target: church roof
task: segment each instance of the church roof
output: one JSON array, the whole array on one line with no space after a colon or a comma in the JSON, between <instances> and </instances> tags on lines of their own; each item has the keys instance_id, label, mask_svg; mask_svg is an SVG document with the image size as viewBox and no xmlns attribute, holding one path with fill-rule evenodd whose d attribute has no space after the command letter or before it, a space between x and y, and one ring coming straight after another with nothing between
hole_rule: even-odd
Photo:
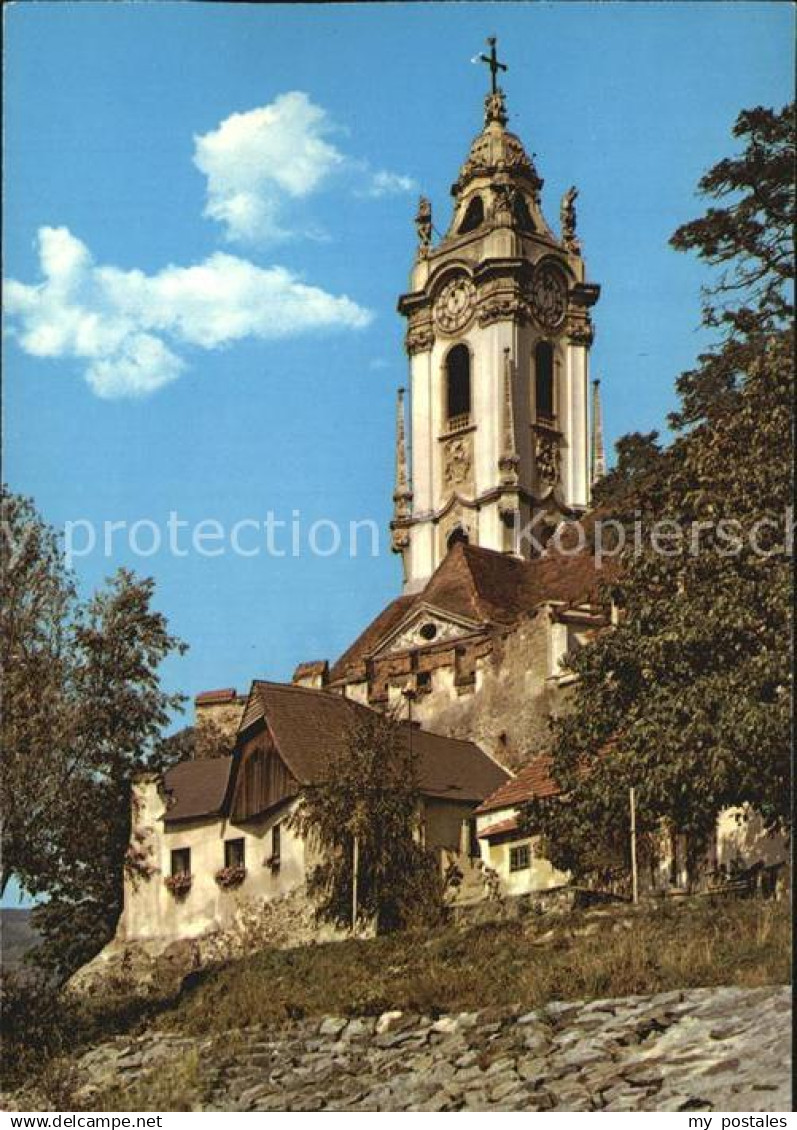
<instances>
[{"instance_id":1,"label":"church roof","mask_svg":"<svg viewBox=\"0 0 797 1130\"><path fill-rule=\"evenodd\" d=\"M486 625L508 625L547 601L577 603L596 599L600 576L593 554L560 554L526 561L495 551L458 542L452 547L422 590L394 600L377 616L336 662L329 673L331 682L344 682L352 678L364 678L362 666L385 638L416 606L425 605Z\"/></svg>"},{"instance_id":2,"label":"church roof","mask_svg":"<svg viewBox=\"0 0 797 1130\"><path fill-rule=\"evenodd\" d=\"M252 699L256 699L266 720L278 752L299 784L306 785L322 780L330 757L341 754L345 749L350 728L357 716L373 713L369 708L335 693L287 684L255 681L252 686ZM412 748L417 757L420 790L425 796L457 800L480 801L508 779L508 773L472 742L438 735L404 723L401 727L402 739L407 746L412 740ZM254 711L246 708L247 725L254 721Z\"/></svg>"}]
</instances>

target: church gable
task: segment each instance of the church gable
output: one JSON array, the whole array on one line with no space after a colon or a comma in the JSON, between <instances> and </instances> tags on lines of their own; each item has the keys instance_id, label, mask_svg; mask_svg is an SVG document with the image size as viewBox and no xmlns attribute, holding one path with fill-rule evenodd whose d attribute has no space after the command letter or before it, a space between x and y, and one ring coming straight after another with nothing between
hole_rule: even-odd
<instances>
[{"instance_id":1,"label":"church gable","mask_svg":"<svg viewBox=\"0 0 797 1130\"><path fill-rule=\"evenodd\" d=\"M435 644L458 640L471 635L485 626L481 623L437 609L423 602L402 622L378 644L373 654L375 659L410 650L415 650Z\"/></svg>"}]
</instances>

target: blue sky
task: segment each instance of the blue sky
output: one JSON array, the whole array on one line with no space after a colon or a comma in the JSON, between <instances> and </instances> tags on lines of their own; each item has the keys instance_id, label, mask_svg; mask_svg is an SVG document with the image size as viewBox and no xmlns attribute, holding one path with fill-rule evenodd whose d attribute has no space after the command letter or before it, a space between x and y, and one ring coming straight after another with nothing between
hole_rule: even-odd
<instances>
[{"instance_id":1,"label":"blue sky","mask_svg":"<svg viewBox=\"0 0 797 1130\"><path fill-rule=\"evenodd\" d=\"M157 577L157 603L191 650L165 667L166 684L190 694L215 686L245 687L253 676L289 679L298 660L335 656L399 587L399 565L384 534L391 506L395 388L407 380L396 297L406 288L415 240L412 219L420 190L432 198L438 228L448 226L449 187L480 124L487 76L470 62L490 33L498 35L511 120L545 177L544 211L556 224L560 194L573 182L579 187L579 228L590 277L602 285L592 371L603 379L606 438L661 426L674 403L673 381L706 341L697 328L703 266L666 246L674 227L704 210L694 190L701 172L730 150L732 122L742 107L784 104L791 96L793 17L790 5L764 3L301 5L38 3L5 8L5 276L11 286L5 350L5 479L34 498L49 522L149 521L264 518L268 511L287 522L298 509L305 530L317 519L375 519L384 529L380 556L334 557L133 556L122 537L108 557L97 551L74 562L87 592L122 563Z\"/></svg>"}]
</instances>

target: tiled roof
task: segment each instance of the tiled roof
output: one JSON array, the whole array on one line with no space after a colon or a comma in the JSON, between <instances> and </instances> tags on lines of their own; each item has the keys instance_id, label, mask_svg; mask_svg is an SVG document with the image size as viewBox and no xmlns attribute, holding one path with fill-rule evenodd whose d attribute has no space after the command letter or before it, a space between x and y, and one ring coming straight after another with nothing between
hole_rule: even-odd
<instances>
[{"instance_id":1,"label":"tiled roof","mask_svg":"<svg viewBox=\"0 0 797 1130\"><path fill-rule=\"evenodd\" d=\"M235 688L223 688L225 689L211 690L199 693L195 697L195 704L200 705L204 705L235 701L237 697L237 693Z\"/></svg>"},{"instance_id":2,"label":"tiled roof","mask_svg":"<svg viewBox=\"0 0 797 1130\"><path fill-rule=\"evenodd\" d=\"M165 773L164 788L173 803L168 808L164 818L169 822L203 818L218 814L221 810L228 784L233 758L230 756L180 762Z\"/></svg>"},{"instance_id":3,"label":"tiled roof","mask_svg":"<svg viewBox=\"0 0 797 1130\"><path fill-rule=\"evenodd\" d=\"M397 598L388 604L340 657L330 670L330 681L335 681L345 677L347 673L358 666L375 648L378 644L393 628L397 626L417 600L416 595L406 595Z\"/></svg>"},{"instance_id":4,"label":"tiled roof","mask_svg":"<svg viewBox=\"0 0 797 1130\"><path fill-rule=\"evenodd\" d=\"M502 809L515 807L535 797L548 797L558 795L561 790L551 775L551 759L549 755L541 754L484 800L477 810L478 815Z\"/></svg>"},{"instance_id":5,"label":"tiled roof","mask_svg":"<svg viewBox=\"0 0 797 1130\"><path fill-rule=\"evenodd\" d=\"M489 839L501 835L507 834L518 830L518 822L517 818L509 818L487 827L478 832L478 838L484 838Z\"/></svg>"},{"instance_id":6,"label":"tiled roof","mask_svg":"<svg viewBox=\"0 0 797 1130\"><path fill-rule=\"evenodd\" d=\"M372 713L369 708L334 693L292 685L255 681L251 694L257 697L278 750L290 771L300 784L310 784L323 778L329 758L344 751L351 724L359 715ZM419 785L424 796L480 802L507 780L508 773L472 742L446 737L403 724L401 728L405 744L411 742L418 759Z\"/></svg>"},{"instance_id":7,"label":"tiled roof","mask_svg":"<svg viewBox=\"0 0 797 1130\"><path fill-rule=\"evenodd\" d=\"M416 605L425 604L485 624L509 624L546 601L573 603L595 600L601 574L591 553L557 554L527 562L495 551L456 542L423 589L417 593L403 596L392 602L377 616L332 667L329 677L333 683L363 677L362 664L376 649L382 640L407 617Z\"/></svg>"}]
</instances>

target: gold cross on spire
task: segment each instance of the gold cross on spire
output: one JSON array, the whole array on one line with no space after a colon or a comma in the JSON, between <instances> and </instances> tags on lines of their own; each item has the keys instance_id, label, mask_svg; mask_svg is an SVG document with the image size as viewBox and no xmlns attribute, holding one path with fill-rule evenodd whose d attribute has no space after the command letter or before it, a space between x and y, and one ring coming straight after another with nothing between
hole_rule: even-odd
<instances>
[{"instance_id":1,"label":"gold cross on spire","mask_svg":"<svg viewBox=\"0 0 797 1130\"><path fill-rule=\"evenodd\" d=\"M487 39L487 43L490 50L490 55L480 54L479 60L483 62L489 66L491 73L491 93L496 94L498 89L497 82L497 75L498 71L507 71L507 65L498 61L496 48L497 38L493 36Z\"/></svg>"}]
</instances>

